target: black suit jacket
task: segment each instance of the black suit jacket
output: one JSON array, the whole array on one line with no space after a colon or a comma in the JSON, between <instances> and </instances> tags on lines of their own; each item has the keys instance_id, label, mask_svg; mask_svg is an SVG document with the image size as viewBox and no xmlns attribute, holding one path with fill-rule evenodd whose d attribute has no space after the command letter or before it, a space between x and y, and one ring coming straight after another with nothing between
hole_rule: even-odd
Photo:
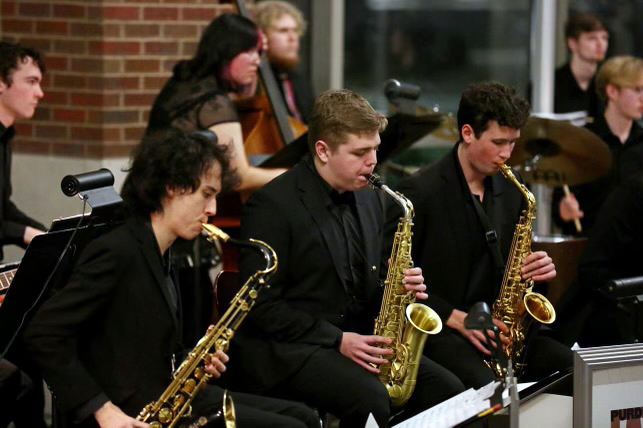
<instances>
[{"instance_id":1,"label":"black suit jacket","mask_svg":"<svg viewBox=\"0 0 643 428\"><path fill-rule=\"evenodd\" d=\"M479 260L471 260L467 248L475 240L485 241L484 233L478 226L472 227L468 223L464 205L471 202L470 193L464 191L455 166L457 146L440 160L400 183L396 189L413 202L415 213L412 243L412 257L415 265L422 268L429 298L424 302L431 307L446 321L453 309L468 310L472 302L467 301L468 288L477 281L476 275L481 273L471 268ZM523 197L513 184L498 173L492 177L493 195L484 195L492 203L490 215L494 228L499 236L501 253L506 261L513 237L513 233L523 205ZM390 203L387 207L387 222L385 230L385 242L391 242L401 213L397 205ZM496 269L490 255L482 269ZM498 291L500 284L488 284ZM497 291L491 295L497 296Z\"/></svg>"},{"instance_id":2,"label":"black suit jacket","mask_svg":"<svg viewBox=\"0 0 643 428\"><path fill-rule=\"evenodd\" d=\"M135 415L148 403L158 398L171 381L171 361L173 353L179 350L179 321L176 311L172 310L158 246L149 225L135 219L129 219L125 224L89 243L77 261L68 284L44 303L25 332L24 340L63 410L77 412L93 399L98 406L109 399L130 415ZM93 409L85 409L88 413L78 418L90 416Z\"/></svg>"},{"instance_id":3,"label":"black suit jacket","mask_svg":"<svg viewBox=\"0 0 643 428\"><path fill-rule=\"evenodd\" d=\"M278 270L268 288L261 292L256 305L241 328L237 337L232 343L233 361L240 361L244 371L261 389L270 388L296 371L314 351L321 347L332 348L338 345L343 329L349 327L345 321L350 300L340 274L334 249L338 244L333 237L330 227L332 219L325 202L327 195L319 179L303 161L253 194L244 207L241 225L242 237L260 239L273 247L278 255ZM364 316L374 318L381 295L378 278L381 228L383 216L377 194L368 188L355 193L357 211L363 237L366 257L362 298L372 313ZM244 279L265 265L255 252L242 250L240 262L241 275Z\"/></svg>"}]
</instances>

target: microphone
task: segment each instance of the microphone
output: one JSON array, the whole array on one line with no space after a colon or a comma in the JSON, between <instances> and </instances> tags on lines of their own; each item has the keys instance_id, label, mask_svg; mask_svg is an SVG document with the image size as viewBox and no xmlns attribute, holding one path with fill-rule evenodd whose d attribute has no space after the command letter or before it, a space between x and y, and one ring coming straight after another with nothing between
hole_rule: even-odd
<instances>
[{"instance_id":1,"label":"microphone","mask_svg":"<svg viewBox=\"0 0 643 428\"><path fill-rule=\"evenodd\" d=\"M490 308L486 302L476 302L471 308L464 321L465 328L472 330L495 330L495 325L492 320Z\"/></svg>"},{"instance_id":2,"label":"microphone","mask_svg":"<svg viewBox=\"0 0 643 428\"><path fill-rule=\"evenodd\" d=\"M413 100L417 100L419 97L421 92L421 88L417 85L406 83L402 83L395 79L390 79L385 82L384 87L384 93L388 100L392 102L397 99L402 98Z\"/></svg>"},{"instance_id":3,"label":"microphone","mask_svg":"<svg viewBox=\"0 0 643 428\"><path fill-rule=\"evenodd\" d=\"M68 175L63 178L61 182L61 189L64 194L70 197L74 196L80 192L114 185L114 177L110 170L106 168L98 169L100 170L74 175Z\"/></svg>"}]
</instances>

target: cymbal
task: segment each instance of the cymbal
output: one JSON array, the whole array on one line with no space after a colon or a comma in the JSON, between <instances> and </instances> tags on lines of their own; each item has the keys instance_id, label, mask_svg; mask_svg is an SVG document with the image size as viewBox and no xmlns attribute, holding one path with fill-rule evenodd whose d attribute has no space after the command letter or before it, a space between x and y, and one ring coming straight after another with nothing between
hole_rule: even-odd
<instances>
[{"instance_id":1,"label":"cymbal","mask_svg":"<svg viewBox=\"0 0 643 428\"><path fill-rule=\"evenodd\" d=\"M604 175L609 171L612 161L611 153L607 145L596 135L587 129L575 126L565 121L554 120L535 117L530 117L525 125L521 130L521 136L516 143L511 157L507 163L512 166L516 167L527 182L552 186L573 185L592 181Z\"/></svg>"}]
</instances>

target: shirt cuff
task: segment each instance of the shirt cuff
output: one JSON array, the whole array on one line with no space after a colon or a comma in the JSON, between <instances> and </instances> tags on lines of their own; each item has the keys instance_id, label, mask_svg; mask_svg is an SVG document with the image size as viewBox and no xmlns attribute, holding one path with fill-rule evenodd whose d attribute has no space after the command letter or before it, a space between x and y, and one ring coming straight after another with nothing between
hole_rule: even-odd
<instances>
[{"instance_id":1,"label":"shirt cuff","mask_svg":"<svg viewBox=\"0 0 643 428\"><path fill-rule=\"evenodd\" d=\"M91 416L106 403L110 401L106 394L102 393L94 397L78 408L73 412L73 418L75 423L79 423Z\"/></svg>"}]
</instances>

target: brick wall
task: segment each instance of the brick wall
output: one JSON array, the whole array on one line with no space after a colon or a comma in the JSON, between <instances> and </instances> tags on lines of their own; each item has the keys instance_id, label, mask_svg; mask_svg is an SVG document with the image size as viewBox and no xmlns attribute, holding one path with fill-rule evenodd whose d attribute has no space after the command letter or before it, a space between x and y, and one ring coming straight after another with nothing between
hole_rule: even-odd
<instances>
[{"instance_id":1,"label":"brick wall","mask_svg":"<svg viewBox=\"0 0 643 428\"><path fill-rule=\"evenodd\" d=\"M218 14L234 11L234 6L222 0L0 0L1 12L0 36L5 39L36 47L45 53L48 71L43 82L44 96L33 119L17 125L18 136L14 143L14 151L20 153L90 159L100 159L127 156L144 131L152 102L169 75L175 61L192 55L203 27Z\"/></svg>"}]
</instances>

